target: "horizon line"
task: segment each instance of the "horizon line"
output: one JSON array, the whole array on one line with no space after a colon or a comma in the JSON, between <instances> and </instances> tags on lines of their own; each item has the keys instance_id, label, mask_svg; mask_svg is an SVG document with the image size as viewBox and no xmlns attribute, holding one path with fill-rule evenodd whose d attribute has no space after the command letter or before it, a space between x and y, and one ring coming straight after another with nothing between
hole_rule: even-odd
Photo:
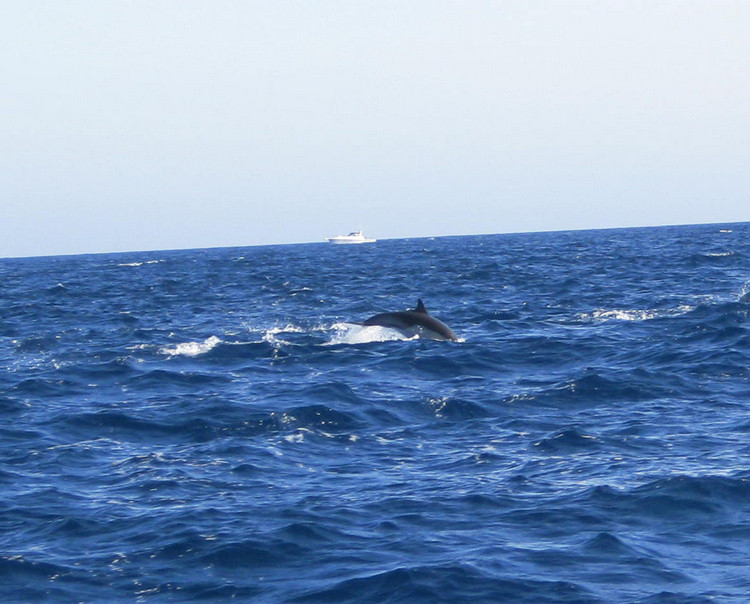
<instances>
[{"instance_id":1,"label":"horizon line","mask_svg":"<svg viewBox=\"0 0 750 604\"><path fill-rule=\"evenodd\" d=\"M664 228L686 226L713 226L747 224L750 220L744 221L684 223L606 227L595 227L575 229L564 229L517 231L513 231L493 233L470 233L450 235L424 235L400 237L389 237L377 238L376 241L392 241L418 239L433 239L459 237L473 237L551 233L580 232L615 230ZM20 260L25 259L109 255L169 252L250 248L255 247L277 247L291 245L310 245L319 244L328 245L324 238L320 240L233 245L222 245L202 247L188 247L124 250L89 252L75 252L55 254L36 254L17 256L2 256L0 260Z\"/></svg>"}]
</instances>

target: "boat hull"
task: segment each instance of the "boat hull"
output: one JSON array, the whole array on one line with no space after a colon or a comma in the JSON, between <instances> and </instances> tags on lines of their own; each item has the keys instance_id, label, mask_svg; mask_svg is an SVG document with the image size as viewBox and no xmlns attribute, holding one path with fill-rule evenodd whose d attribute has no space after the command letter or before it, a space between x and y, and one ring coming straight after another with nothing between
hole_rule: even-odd
<instances>
[{"instance_id":1,"label":"boat hull","mask_svg":"<svg viewBox=\"0 0 750 604\"><path fill-rule=\"evenodd\" d=\"M360 231L352 232L347 235L340 235L335 237L327 238L326 239L329 243L338 244L349 244L372 243L376 241L375 239L365 237L361 230Z\"/></svg>"},{"instance_id":2,"label":"boat hull","mask_svg":"<svg viewBox=\"0 0 750 604\"><path fill-rule=\"evenodd\" d=\"M368 238L362 239L350 240L335 238L327 238L327 242L334 244L355 244L368 243L372 243L376 241L375 239L366 239Z\"/></svg>"}]
</instances>

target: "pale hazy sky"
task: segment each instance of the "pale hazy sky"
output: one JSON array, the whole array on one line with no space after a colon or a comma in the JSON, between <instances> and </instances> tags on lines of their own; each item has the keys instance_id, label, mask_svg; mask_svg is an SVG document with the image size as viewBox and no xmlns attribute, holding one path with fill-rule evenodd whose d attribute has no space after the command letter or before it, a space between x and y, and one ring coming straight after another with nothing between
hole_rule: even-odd
<instances>
[{"instance_id":1,"label":"pale hazy sky","mask_svg":"<svg viewBox=\"0 0 750 604\"><path fill-rule=\"evenodd\" d=\"M368 235L385 238L750 220L750 1L562 1L404 0L210 1L0 0L0 257L313 241L362 227Z\"/></svg>"}]
</instances>

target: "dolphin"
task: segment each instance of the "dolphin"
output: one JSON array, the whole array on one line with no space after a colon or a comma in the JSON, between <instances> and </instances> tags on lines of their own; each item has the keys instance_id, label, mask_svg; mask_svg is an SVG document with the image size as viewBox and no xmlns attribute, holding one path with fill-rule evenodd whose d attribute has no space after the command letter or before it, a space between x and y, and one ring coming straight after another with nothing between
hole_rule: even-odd
<instances>
[{"instance_id":1,"label":"dolphin","mask_svg":"<svg viewBox=\"0 0 750 604\"><path fill-rule=\"evenodd\" d=\"M409 337L418 336L422 338L441 340L457 341L458 339L451 329L428 313L420 298L415 309L407 311L382 313L372 316L361 324L365 326L380 326L393 329Z\"/></svg>"}]
</instances>

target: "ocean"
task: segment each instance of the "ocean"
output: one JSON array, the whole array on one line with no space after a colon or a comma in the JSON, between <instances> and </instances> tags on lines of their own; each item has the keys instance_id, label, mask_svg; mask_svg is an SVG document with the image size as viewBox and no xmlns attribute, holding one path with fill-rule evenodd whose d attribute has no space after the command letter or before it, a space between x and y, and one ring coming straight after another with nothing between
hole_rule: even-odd
<instances>
[{"instance_id":1,"label":"ocean","mask_svg":"<svg viewBox=\"0 0 750 604\"><path fill-rule=\"evenodd\" d=\"M750 287L750 223L611 230L386 240L359 246L312 244L11 259L0 259L0 603L183 603L202 602L313 603L747 604L750 592L750 304L740 300ZM379 312L413 309L418 299L459 336L459 342L411 339L386 328L354 325Z\"/></svg>"}]
</instances>

